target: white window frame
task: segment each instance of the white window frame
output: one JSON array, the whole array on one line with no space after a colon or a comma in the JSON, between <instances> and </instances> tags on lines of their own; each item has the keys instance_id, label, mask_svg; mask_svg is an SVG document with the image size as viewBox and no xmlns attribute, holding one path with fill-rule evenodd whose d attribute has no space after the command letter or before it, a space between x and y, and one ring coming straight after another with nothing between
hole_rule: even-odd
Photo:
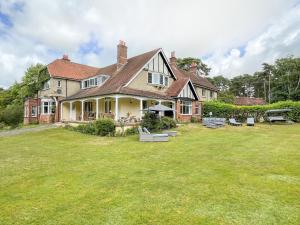
<instances>
[{"instance_id":1,"label":"white window frame","mask_svg":"<svg viewBox=\"0 0 300 225\"><path fill-rule=\"evenodd\" d=\"M183 115L192 115L192 101L181 100L180 103L180 114ZM183 107L188 107L188 111L189 111L188 113L184 113Z\"/></svg>"},{"instance_id":2,"label":"white window frame","mask_svg":"<svg viewBox=\"0 0 300 225\"><path fill-rule=\"evenodd\" d=\"M61 80L57 80L57 87L60 88L62 87L61 82Z\"/></svg>"},{"instance_id":3,"label":"white window frame","mask_svg":"<svg viewBox=\"0 0 300 225\"><path fill-rule=\"evenodd\" d=\"M31 106L31 117L37 117L37 106ZM33 110L34 109L36 110Z\"/></svg>"},{"instance_id":4,"label":"white window frame","mask_svg":"<svg viewBox=\"0 0 300 225\"><path fill-rule=\"evenodd\" d=\"M53 100L42 100L42 113L40 114L47 115L55 114L55 111L53 111L53 108L55 108L55 101ZM47 103L47 112L45 112L45 103Z\"/></svg>"},{"instance_id":5,"label":"white window frame","mask_svg":"<svg viewBox=\"0 0 300 225\"><path fill-rule=\"evenodd\" d=\"M162 73L154 72L149 71L148 74L147 79L147 83L151 85L159 86L168 87L169 83L169 77L166 75ZM149 77L151 73L151 82L149 82ZM161 81L161 76L162 78L162 84Z\"/></svg>"},{"instance_id":6,"label":"white window frame","mask_svg":"<svg viewBox=\"0 0 300 225\"><path fill-rule=\"evenodd\" d=\"M81 89L85 89L99 86L103 85L105 83L109 76L107 75L100 75L98 76L86 79L81 81Z\"/></svg>"}]
</instances>

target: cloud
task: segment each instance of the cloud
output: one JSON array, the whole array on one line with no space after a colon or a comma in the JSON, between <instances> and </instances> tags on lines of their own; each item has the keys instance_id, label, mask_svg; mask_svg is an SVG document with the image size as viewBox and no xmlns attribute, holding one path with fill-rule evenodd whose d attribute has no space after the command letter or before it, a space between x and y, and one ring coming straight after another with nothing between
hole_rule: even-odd
<instances>
[{"instance_id":1,"label":"cloud","mask_svg":"<svg viewBox=\"0 0 300 225\"><path fill-rule=\"evenodd\" d=\"M261 65L263 62L272 63L278 58L290 55L300 56L300 4L294 7L289 13L284 15L269 26L267 30L263 32L255 38L247 42L246 46L244 48L244 52L242 55L240 50L235 48L231 49L229 54L225 54L222 52L215 53L205 60L208 65L212 67L212 72L210 73L215 75L220 74L231 77L241 74L250 73L250 74L261 69Z\"/></svg>"},{"instance_id":2,"label":"cloud","mask_svg":"<svg viewBox=\"0 0 300 225\"><path fill-rule=\"evenodd\" d=\"M79 0L67 1L53 0L49 1L33 0L29 1L15 0L9 0L0 2L0 11L11 23L11 27L0 21L0 59L4 59L0 63L0 85L7 86L20 79L29 65L37 62L48 63L65 53L74 61L102 67L116 61L116 44L121 39L125 40L128 45L129 57L156 48L161 47L168 53L175 49L178 57L192 56L197 57L206 56L205 60L212 66L215 72L230 74L243 70L244 62L244 58L267 52L264 38L254 41L266 31L272 22L293 12L296 0L225 0L200 1L196 0L183 1L177 0L153 1L141 0L124 1L118 0L111 1ZM299 39L296 27L281 41L289 47ZM255 62L245 66L245 71L256 66ZM281 38L280 31L277 38Z\"/></svg>"}]
</instances>

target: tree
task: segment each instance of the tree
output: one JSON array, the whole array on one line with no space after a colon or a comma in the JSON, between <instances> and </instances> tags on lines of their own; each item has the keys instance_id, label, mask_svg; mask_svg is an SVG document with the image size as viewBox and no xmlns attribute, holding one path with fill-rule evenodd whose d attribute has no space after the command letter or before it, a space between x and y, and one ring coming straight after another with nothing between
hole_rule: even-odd
<instances>
[{"instance_id":1,"label":"tree","mask_svg":"<svg viewBox=\"0 0 300 225\"><path fill-rule=\"evenodd\" d=\"M211 70L208 66L201 61L201 59L197 58L188 57L186 58L178 58L177 61L177 66L182 69L188 71L190 68L193 62L197 64L197 70L198 70L200 74L207 75L208 75Z\"/></svg>"},{"instance_id":2,"label":"tree","mask_svg":"<svg viewBox=\"0 0 300 225\"><path fill-rule=\"evenodd\" d=\"M220 75L218 76L216 76L212 78L206 78L216 87L217 87L220 92L221 92L225 91L224 92L229 90L231 83L231 81L227 78L223 77L225 76Z\"/></svg>"}]
</instances>

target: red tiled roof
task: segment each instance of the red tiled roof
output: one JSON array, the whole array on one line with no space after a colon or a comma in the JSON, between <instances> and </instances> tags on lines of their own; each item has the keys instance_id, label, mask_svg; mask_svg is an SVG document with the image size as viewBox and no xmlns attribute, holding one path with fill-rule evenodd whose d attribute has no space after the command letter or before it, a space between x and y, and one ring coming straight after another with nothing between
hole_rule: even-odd
<instances>
[{"instance_id":1,"label":"red tiled roof","mask_svg":"<svg viewBox=\"0 0 300 225\"><path fill-rule=\"evenodd\" d=\"M266 104L266 101L262 98L245 97L235 97L234 104L237 105L262 105Z\"/></svg>"},{"instance_id":2,"label":"red tiled roof","mask_svg":"<svg viewBox=\"0 0 300 225\"><path fill-rule=\"evenodd\" d=\"M102 86L81 90L73 96L68 97L68 99L75 99L93 96L112 94L120 93L121 94L129 94L129 92L136 95L145 96L154 96L168 98L166 95L160 95L156 93L148 92L137 90L130 89L125 87L123 87L138 71L142 69L145 64L161 49L155 49L155 50L133 57L128 59L127 64L118 70L117 69L117 64L114 64L107 67L102 68L97 71L97 74L105 74L110 76L106 82Z\"/></svg>"},{"instance_id":3,"label":"red tiled roof","mask_svg":"<svg viewBox=\"0 0 300 225\"><path fill-rule=\"evenodd\" d=\"M172 85L171 85L167 91L167 94L173 97L178 96L180 92L184 87L189 80L190 80L188 76L186 76L179 71L176 67L172 66L172 69L176 76L177 80L173 81Z\"/></svg>"},{"instance_id":4,"label":"red tiled roof","mask_svg":"<svg viewBox=\"0 0 300 225\"><path fill-rule=\"evenodd\" d=\"M51 63L47 66L49 74L53 77L57 77L75 80L79 80L87 78L93 76L95 76L99 70L99 68L89 66L76 63L70 61L65 59L57 59Z\"/></svg>"}]
</instances>

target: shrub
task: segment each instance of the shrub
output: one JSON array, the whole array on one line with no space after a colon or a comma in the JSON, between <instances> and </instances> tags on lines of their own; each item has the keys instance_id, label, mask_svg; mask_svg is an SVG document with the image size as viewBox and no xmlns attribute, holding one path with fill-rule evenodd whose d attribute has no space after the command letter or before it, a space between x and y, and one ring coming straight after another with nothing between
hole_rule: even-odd
<instances>
[{"instance_id":1,"label":"shrub","mask_svg":"<svg viewBox=\"0 0 300 225\"><path fill-rule=\"evenodd\" d=\"M176 121L169 117L162 117L159 123L159 128L162 129L166 129L175 128L176 126Z\"/></svg>"},{"instance_id":2,"label":"shrub","mask_svg":"<svg viewBox=\"0 0 300 225\"><path fill-rule=\"evenodd\" d=\"M0 117L0 121L12 127L16 127L21 123L23 122L23 105L8 105L1 113Z\"/></svg>"},{"instance_id":3,"label":"shrub","mask_svg":"<svg viewBox=\"0 0 300 225\"><path fill-rule=\"evenodd\" d=\"M149 131L154 131L159 130L160 122L158 115L157 115L154 113L150 112L146 112L143 118L142 119L141 125L142 127L146 127Z\"/></svg>"},{"instance_id":4,"label":"shrub","mask_svg":"<svg viewBox=\"0 0 300 225\"><path fill-rule=\"evenodd\" d=\"M125 130L125 136L138 134L138 130L137 127L131 127L133 128L129 128Z\"/></svg>"},{"instance_id":5,"label":"shrub","mask_svg":"<svg viewBox=\"0 0 300 225\"><path fill-rule=\"evenodd\" d=\"M111 119L101 119L94 122L95 131L95 134L101 136L114 136L115 132L115 124L113 120Z\"/></svg>"},{"instance_id":6,"label":"shrub","mask_svg":"<svg viewBox=\"0 0 300 225\"><path fill-rule=\"evenodd\" d=\"M84 124L78 125L78 126L73 128L73 130L86 134L96 135L96 130L94 124L95 123L87 123L89 124Z\"/></svg>"},{"instance_id":7,"label":"shrub","mask_svg":"<svg viewBox=\"0 0 300 225\"><path fill-rule=\"evenodd\" d=\"M264 115L267 110L274 109L280 109L289 108L293 110L288 114L288 118L296 122L300 122L300 102L287 101L279 102L267 105L242 106L239 106L225 103L216 101L211 101L209 102L205 102L203 108L203 117L209 117L209 113L212 112L214 118L215 117L231 118L233 117L240 121L245 121L247 117L254 117L256 121L259 121Z\"/></svg>"},{"instance_id":8,"label":"shrub","mask_svg":"<svg viewBox=\"0 0 300 225\"><path fill-rule=\"evenodd\" d=\"M196 123L198 121L196 117L191 117L191 123Z\"/></svg>"}]
</instances>

